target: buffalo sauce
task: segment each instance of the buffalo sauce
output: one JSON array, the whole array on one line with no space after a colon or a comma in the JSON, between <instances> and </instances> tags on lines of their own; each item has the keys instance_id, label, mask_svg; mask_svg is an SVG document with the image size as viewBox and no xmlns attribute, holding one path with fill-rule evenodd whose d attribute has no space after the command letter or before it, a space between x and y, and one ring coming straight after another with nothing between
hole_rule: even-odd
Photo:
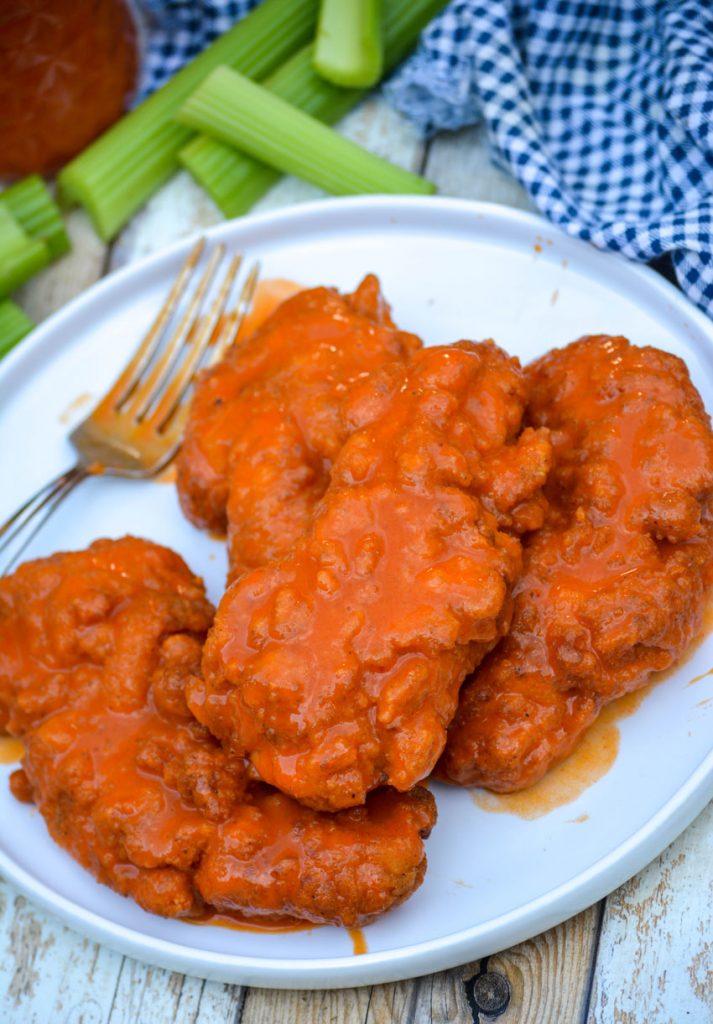
<instances>
[{"instance_id":1,"label":"buffalo sauce","mask_svg":"<svg viewBox=\"0 0 713 1024\"><path fill-rule=\"evenodd\" d=\"M479 790L472 790L473 800L480 809L495 813L509 813L528 820L536 819L562 806L574 801L591 786L609 772L619 752L620 734L617 722L632 715L653 687L651 685L623 697L604 708L600 715L579 741L574 751L532 787L521 791L500 794ZM588 816L580 816L580 820L586 820Z\"/></svg>"},{"instance_id":2,"label":"buffalo sauce","mask_svg":"<svg viewBox=\"0 0 713 1024\"><path fill-rule=\"evenodd\" d=\"M703 629L680 661L665 671L654 673L648 685L623 696L604 707L598 717L585 733L571 754L551 770L535 785L525 790L499 794L477 789L472 790L472 797L477 806L483 810L496 813L510 813L529 820L535 819L573 801L608 773L615 761L619 751L620 737L618 722L632 715L641 705L651 691L683 668L713 628L713 601L709 601L703 615ZM689 680L688 685L692 685L713 674L713 668ZM584 814L573 820L578 823L588 820L589 815Z\"/></svg>"},{"instance_id":3,"label":"buffalo sauce","mask_svg":"<svg viewBox=\"0 0 713 1024\"><path fill-rule=\"evenodd\" d=\"M14 737L4 736L0 736L0 764L13 764L20 761L24 751L24 747L22 741Z\"/></svg>"},{"instance_id":4,"label":"buffalo sauce","mask_svg":"<svg viewBox=\"0 0 713 1024\"><path fill-rule=\"evenodd\" d=\"M358 928L350 928L347 930L352 941L353 953L355 956L364 954L368 952L368 948L363 930Z\"/></svg>"},{"instance_id":5,"label":"buffalo sauce","mask_svg":"<svg viewBox=\"0 0 713 1024\"><path fill-rule=\"evenodd\" d=\"M260 281L257 285L251 306L238 333L238 339L244 339L254 332L274 311L280 304L303 289L303 286L287 279L276 278Z\"/></svg>"},{"instance_id":6,"label":"buffalo sauce","mask_svg":"<svg viewBox=\"0 0 713 1024\"><path fill-rule=\"evenodd\" d=\"M259 281L256 286L251 304L239 329L235 340L239 342L244 340L254 333L283 302L304 289L304 287L288 279L275 278ZM219 319L213 332L210 344L216 344L221 338L223 332L235 323L236 313L232 311Z\"/></svg>"},{"instance_id":7,"label":"buffalo sauce","mask_svg":"<svg viewBox=\"0 0 713 1024\"><path fill-rule=\"evenodd\" d=\"M208 909L203 915L186 919L186 923L201 926L209 926L225 928L232 930L259 933L286 933L306 931L320 926L308 922L286 917L282 918L264 919L242 915L237 912L215 911Z\"/></svg>"}]
</instances>

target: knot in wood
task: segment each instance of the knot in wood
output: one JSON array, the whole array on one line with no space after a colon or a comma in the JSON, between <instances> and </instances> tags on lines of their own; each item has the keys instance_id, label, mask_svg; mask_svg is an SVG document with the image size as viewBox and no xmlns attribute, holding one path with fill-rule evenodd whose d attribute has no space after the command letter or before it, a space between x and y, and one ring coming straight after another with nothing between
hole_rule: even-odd
<instances>
[{"instance_id":1,"label":"knot in wood","mask_svg":"<svg viewBox=\"0 0 713 1024\"><path fill-rule=\"evenodd\" d=\"M505 975L494 971L485 971L466 981L466 990L475 1020L477 1014L483 1013L492 1016L499 1016L507 1009L511 996L511 990L509 982Z\"/></svg>"}]
</instances>

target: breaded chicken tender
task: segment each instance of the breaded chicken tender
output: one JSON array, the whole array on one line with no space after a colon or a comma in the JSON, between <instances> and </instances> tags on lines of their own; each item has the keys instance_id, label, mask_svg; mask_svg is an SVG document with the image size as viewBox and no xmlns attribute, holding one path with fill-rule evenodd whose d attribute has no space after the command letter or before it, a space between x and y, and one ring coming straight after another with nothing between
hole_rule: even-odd
<instances>
[{"instance_id":1,"label":"breaded chicken tender","mask_svg":"<svg viewBox=\"0 0 713 1024\"><path fill-rule=\"evenodd\" d=\"M351 390L342 408L348 438L332 467L330 482L308 530L285 557L239 578L225 593L205 649L202 676L188 684L189 707L234 755L246 754L262 779L317 810L336 810L363 803L370 789L387 784L405 792L430 772L442 750L462 680L503 635L510 618L509 592L520 570L520 542L498 526L540 525L542 508L539 492L551 464L547 431L520 431L526 392L520 365L491 343L461 342L454 346L420 350L407 365L394 361Z\"/></svg>"},{"instance_id":2,"label":"breaded chicken tender","mask_svg":"<svg viewBox=\"0 0 713 1024\"><path fill-rule=\"evenodd\" d=\"M322 287L303 291L283 302L251 336L231 347L223 361L203 374L196 387L184 439L177 463L179 497L185 514L196 526L227 531L232 575L285 554L307 527L315 504L328 485L330 467L345 438L340 407L346 388L389 360L403 361L421 346L418 337L395 328L375 277L369 274L352 295L340 295L336 290Z\"/></svg>"},{"instance_id":3,"label":"breaded chicken tender","mask_svg":"<svg viewBox=\"0 0 713 1024\"><path fill-rule=\"evenodd\" d=\"M95 542L87 551L59 555L29 563L0 582L0 697L4 724L25 741L24 765L10 780L17 798L35 802L55 840L101 881L149 911L169 917L203 917L212 910L235 913L254 920L301 919L312 923L364 924L408 897L423 879L426 864L423 843L435 820L434 798L422 787L404 795L388 789L372 795L366 807L334 815L318 814L262 784L249 781L243 759L231 757L192 716L185 702L185 686L200 669L202 642L213 615L200 582L174 553L143 540L129 539Z\"/></svg>"},{"instance_id":4,"label":"breaded chicken tender","mask_svg":"<svg viewBox=\"0 0 713 1024\"><path fill-rule=\"evenodd\" d=\"M203 638L213 619L213 608L205 596L202 582L191 574L179 556L165 548L130 536L119 540L97 540L87 550L58 554L21 565L11 576L0 578L0 729L20 736L57 708L64 706L73 694L99 686L118 711L144 701L143 680L150 675L160 643L174 633L187 633Z\"/></svg>"},{"instance_id":5,"label":"breaded chicken tender","mask_svg":"<svg viewBox=\"0 0 713 1024\"><path fill-rule=\"evenodd\" d=\"M555 467L546 490L550 505L545 526L525 543L523 575L516 588L513 622L508 635L464 687L438 773L451 781L506 792L530 786L569 752L604 704L645 684L653 672L674 666L701 628L705 602L713 580L713 438L709 417L681 359L653 348L637 348L621 337L593 336L547 354L526 369L530 391L528 418L533 425L552 430Z\"/></svg>"}]
</instances>

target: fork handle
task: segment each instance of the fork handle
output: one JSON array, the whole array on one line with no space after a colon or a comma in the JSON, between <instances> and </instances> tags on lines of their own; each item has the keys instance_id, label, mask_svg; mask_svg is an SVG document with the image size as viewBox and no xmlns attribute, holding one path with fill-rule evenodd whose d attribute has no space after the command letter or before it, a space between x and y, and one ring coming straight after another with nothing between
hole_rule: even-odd
<instances>
[{"instance_id":1,"label":"fork handle","mask_svg":"<svg viewBox=\"0 0 713 1024\"><path fill-rule=\"evenodd\" d=\"M82 465L77 465L57 475L22 504L0 527L0 575L4 575L12 569L22 553L44 524L61 503L89 473Z\"/></svg>"}]
</instances>

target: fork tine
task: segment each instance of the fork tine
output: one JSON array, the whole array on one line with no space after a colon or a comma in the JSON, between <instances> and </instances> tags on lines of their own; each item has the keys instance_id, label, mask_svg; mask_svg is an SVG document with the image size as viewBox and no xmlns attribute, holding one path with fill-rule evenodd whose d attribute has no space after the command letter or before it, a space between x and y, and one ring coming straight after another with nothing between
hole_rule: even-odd
<instances>
[{"instance_id":1,"label":"fork tine","mask_svg":"<svg viewBox=\"0 0 713 1024\"><path fill-rule=\"evenodd\" d=\"M242 262L242 254L236 254L232 258L222 283L214 299L209 313L204 319L197 335L191 342L187 356L169 381L155 408L146 419L146 424L159 431L168 420L190 384L204 354L210 343L217 325L224 311L234 282Z\"/></svg>"},{"instance_id":2,"label":"fork tine","mask_svg":"<svg viewBox=\"0 0 713 1024\"><path fill-rule=\"evenodd\" d=\"M174 410L166 427L161 434L162 441L166 444L167 450L171 452L170 458L172 458L182 441L190 407L190 400L186 399Z\"/></svg>"},{"instance_id":3,"label":"fork tine","mask_svg":"<svg viewBox=\"0 0 713 1024\"><path fill-rule=\"evenodd\" d=\"M0 569L0 577L9 574L16 565L30 543L40 531L49 518L64 500L89 474L82 467L76 467L66 474L61 484L53 489L51 494L34 510L38 513L44 509L39 521L34 522L31 531L20 538L19 545L10 558ZM3 554L7 545L3 544Z\"/></svg>"},{"instance_id":4,"label":"fork tine","mask_svg":"<svg viewBox=\"0 0 713 1024\"><path fill-rule=\"evenodd\" d=\"M209 365L213 365L222 359L229 347L234 343L246 317L251 307L260 271L260 264L257 260L251 268L240 295L234 311L228 319L223 328L214 348Z\"/></svg>"},{"instance_id":5,"label":"fork tine","mask_svg":"<svg viewBox=\"0 0 713 1024\"><path fill-rule=\"evenodd\" d=\"M43 509L49 504L68 486L73 486L87 475L87 471L83 467L76 466L57 477L45 491L35 496L33 500L25 504L5 525L0 542L0 554L4 553L29 522ZM32 532L26 541L21 551L36 533Z\"/></svg>"},{"instance_id":6,"label":"fork tine","mask_svg":"<svg viewBox=\"0 0 713 1024\"><path fill-rule=\"evenodd\" d=\"M137 419L144 416L164 386L182 345L195 325L199 308L215 274L217 268L226 248L220 244L210 254L206 267L186 310L181 317L178 325L157 361L129 398L123 412Z\"/></svg>"},{"instance_id":7,"label":"fork tine","mask_svg":"<svg viewBox=\"0 0 713 1024\"><path fill-rule=\"evenodd\" d=\"M125 401L154 355L166 328L184 291L205 246L205 239L200 238L193 247L181 268L163 305L137 350L101 401L101 406L105 408L115 408Z\"/></svg>"},{"instance_id":8,"label":"fork tine","mask_svg":"<svg viewBox=\"0 0 713 1024\"><path fill-rule=\"evenodd\" d=\"M255 262L252 266L238 298L235 308L227 318L213 349L208 365L213 365L218 362L227 349L234 341L251 306L260 270L260 262ZM172 409L164 420L163 438L169 444L173 443L177 448L180 443L190 408L190 399L181 400L190 382L190 378L182 389L180 395L174 400Z\"/></svg>"}]
</instances>

